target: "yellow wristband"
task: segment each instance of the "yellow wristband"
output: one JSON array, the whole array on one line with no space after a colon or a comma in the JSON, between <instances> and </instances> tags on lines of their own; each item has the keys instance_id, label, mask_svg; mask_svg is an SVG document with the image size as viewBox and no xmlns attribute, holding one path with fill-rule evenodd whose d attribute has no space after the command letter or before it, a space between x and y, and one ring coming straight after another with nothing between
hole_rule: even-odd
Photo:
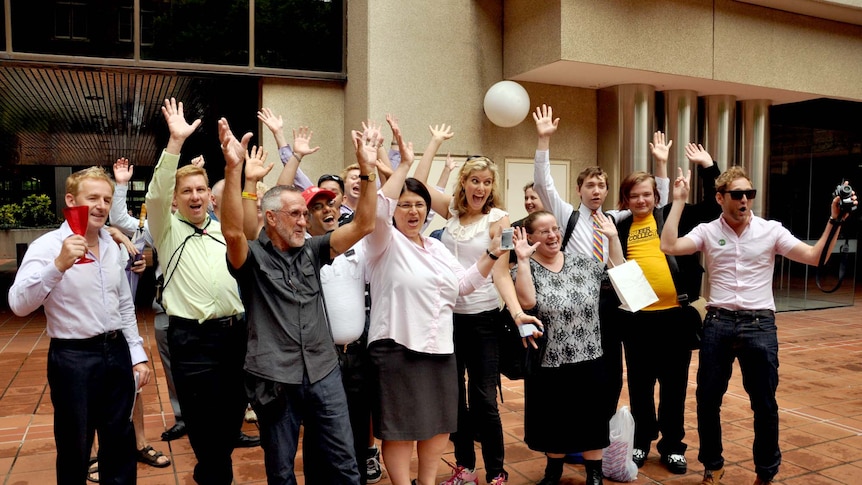
<instances>
[{"instance_id":1,"label":"yellow wristband","mask_svg":"<svg viewBox=\"0 0 862 485\"><path fill-rule=\"evenodd\" d=\"M242 197L243 199L252 200L257 200L257 194L243 191L242 193Z\"/></svg>"}]
</instances>

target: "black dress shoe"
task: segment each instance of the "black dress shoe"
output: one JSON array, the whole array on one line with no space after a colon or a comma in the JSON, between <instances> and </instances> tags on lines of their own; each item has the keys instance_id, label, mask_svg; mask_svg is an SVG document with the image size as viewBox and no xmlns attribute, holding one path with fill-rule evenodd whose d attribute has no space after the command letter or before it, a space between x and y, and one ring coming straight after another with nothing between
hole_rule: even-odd
<instances>
[{"instance_id":1,"label":"black dress shoe","mask_svg":"<svg viewBox=\"0 0 862 485\"><path fill-rule=\"evenodd\" d=\"M243 447L247 448L256 447L260 446L260 438L257 436L250 436L243 433L241 431L235 444L235 447Z\"/></svg>"},{"instance_id":2,"label":"black dress shoe","mask_svg":"<svg viewBox=\"0 0 862 485\"><path fill-rule=\"evenodd\" d=\"M171 441L182 437L186 435L187 431L184 422L180 421L168 430L162 433L161 437L163 441Z\"/></svg>"}]
</instances>

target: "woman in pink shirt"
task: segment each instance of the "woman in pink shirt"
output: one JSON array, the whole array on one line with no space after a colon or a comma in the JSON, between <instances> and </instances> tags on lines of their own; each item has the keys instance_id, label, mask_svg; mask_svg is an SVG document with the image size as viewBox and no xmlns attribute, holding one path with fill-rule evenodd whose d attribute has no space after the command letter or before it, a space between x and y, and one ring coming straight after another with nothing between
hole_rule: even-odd
<instances>
[{"instance_id":1,"label":"woman in pink shirt","mask_svg":"<svg viewBox=\"0 0 862 485\"><path fill-rule=\"evenodd\" d=\"M453 308L458 297L472 292L485 281L497 258L506 252L499 249L499 234L492 242L485 255L466 270L440 242L421 233L432 199L422 182L405 178L413 160L412 144L405 145L395 124L394 131L401 149L402 161L378 194L376 229L366 239L372 306L368 341L371 362L372 418L375 436L382 440L383 458L393 485L408 485L410 481L410 462L415 441L419 460L418 484L429 485L434 482L439 461L446 447L449 435L457 428L458 395L453 337Z\"/></svg>"}]
</instances>

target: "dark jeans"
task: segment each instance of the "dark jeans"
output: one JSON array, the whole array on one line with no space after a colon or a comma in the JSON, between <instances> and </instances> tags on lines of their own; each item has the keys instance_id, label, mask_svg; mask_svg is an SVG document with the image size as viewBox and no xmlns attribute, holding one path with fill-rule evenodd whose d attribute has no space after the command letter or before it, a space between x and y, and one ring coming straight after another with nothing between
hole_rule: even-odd
<instances>
[{"instance_id":1,"label":"dark jeans","mask_svg":"<svg viewBox=\"0 0 862 485\"><path fill-rule=\"evenodd\" d=\"M624 344L631 411L635 422L634 447L648 451L653 440L657 439L660 431L662 437L656 446L660 455L683 454L687 447L683 440L685 435L684 426L685 403L691 354L689 347L690 319L700 318L695 307L678 307L659 311L640 311L629 315L624 326ZM659 403L657 411L654 394L657 381L659 385Z\"/></svg>"},{"instance_id":2,"label":"dark jeans","mask_svg":"<svg viewBox=\"0 0 862 485\"><path fill-rule=\"evenodd\" d=\"M258 416L268 485L296 485L294 463L299 441L300 424L304 426L304 439L312 439L317 453L314 466L326 468L322 470L310 470L311 465L305 465L306 483L357 484L360 479L355 453L349 413L340 370L337 366L332 372L318 382L311 384L305 374L302 385L289 385L271 382L249 375L247 387L253 389L265 389L259 397L253 399L252 405ZM309 470L313 476L326 478L315 480L308 478ZM266 402L262 403L259 398L265 398ZM366 419L365 428L369 425Z\"/></svg>"},{"instance_id":3,"label":"dark jeans","mask_svg":"<svg viewBox=\"0 0 862 485\"><path fill-rule=\"evenodd\" d=\"M168 337L173 376L189 439L197 460L193 475L196 482L202 485L230 485L233 479L231 455L242 425L243 417L247 404L243 383L243 368L247 338L246 321L233 318L217 321L211 320L201 324L171 317L168 330Z\"/></svg>"},{"instance_id":4,"label":"dark jeans","mask_svg":"<svg viewBox=\"0 0 862 485\"><path fill-rule=\"evenodd\" d=\"M702 342L697 379L697 411L700 448L698 459L708 469L714 470L723 467L720 414L722 399L728 387L734 359L738 359L745 389L749 396L754 416L754 433L753 454L756 474L763 480L770 480L777 474L781 459L778 440L778 407L775 396L778 384L778 344L774 314L769 310L730 312L709 310L704 322L704 337Z\"/></svg>"},{"instance_id":5,"label":"dark jeans","mask_svg":"<svg viewBox=\"0 0 862 485\"><path fill-rule=\"evenodd\" d=\"M499 311L494 310L473 315L463 314L454 314L454 335L456 359L459 382L458 431L450 436L454 444L456 463L467 468L475 468L476 459L474 439L478 439L481 443L482 453L488 481L503 473L504 448L502 426L497 404L497 388L499 381L499 343L500 327L503 323L498 319ZM468 379L464 380L466 371Z\"/></svg>"},{"instance_id":6,"label":"dark jeans","mask_svg":"<svg viewBox=\"0 0 862 485\"><path fill-rule=\"evenodd\" d=\"M82 485L86 483L88 463L94 438L94 432L98 431L100 444L98 456L101 484L136 484L135 436L130 418L135 395L134 380L129 349L122 332L116 331L88 339L51 339L48 355L47 375L54 409L54 429L56 449L56 478L59 485L73 484Z\"/></svg>"},{"instance_id":7,"label":"dark jeans","mask_svg":"<svg viewBox=\"0 0 862 485\"><path fill-rule=\"evenodd\" d=\"M338 352L343 385L345 391L353 436L353 445L361 480L360 484L364 485L367 481L367 469L365 460L368 454L368 446L370 431L371 416L370 397L368 391L367 376L369 360L366 344L366 334L360 340L347 346L336 346ZM331 476L327 476L327 472L331 470L326 462L320 462L317 440L317 436L311 433L306 433L302 439L304 472L307 483L334 483Z\"/></svg>"}]
</instances>

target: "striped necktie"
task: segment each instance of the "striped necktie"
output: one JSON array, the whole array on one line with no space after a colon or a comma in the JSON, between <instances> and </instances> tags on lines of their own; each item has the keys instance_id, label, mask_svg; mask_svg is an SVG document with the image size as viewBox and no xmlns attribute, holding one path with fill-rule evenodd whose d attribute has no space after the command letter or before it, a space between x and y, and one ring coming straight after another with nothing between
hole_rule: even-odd
<instances>
[{"instance_id":1,"label":"striped necktie","mask_svg":"<svg viewBox=\"0 0 862 485\"><path fill-rule=\"evenodd\" d=\"M604 262L603 253L603 244L602 233L598 230L600 226L596 217L596 211L593 211L591 219L592 224L593 228L592 235L592 254L595 259L599 262Z\"/></svg>"}]
</instances>

